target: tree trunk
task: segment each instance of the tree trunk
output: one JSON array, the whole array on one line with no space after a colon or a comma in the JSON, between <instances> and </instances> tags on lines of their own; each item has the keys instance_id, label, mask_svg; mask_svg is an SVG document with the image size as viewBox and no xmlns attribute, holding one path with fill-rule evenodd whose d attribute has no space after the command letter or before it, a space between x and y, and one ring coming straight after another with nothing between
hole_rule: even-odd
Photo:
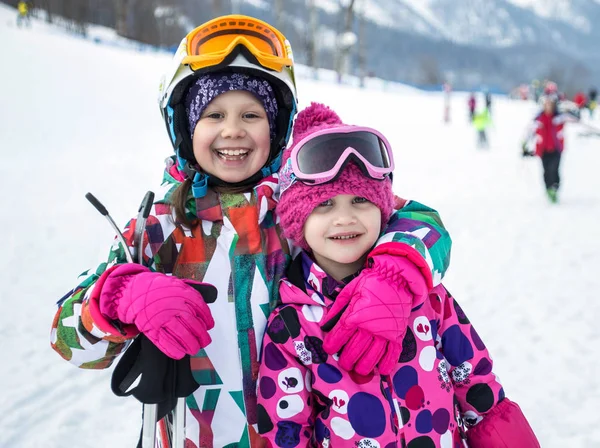
<instances>
[{"instance_id":1,"label":"tree trunk","mask_svg":"<svg viewBox=\"0 0 600 448\"><path fill-rule=\"evenodd\" d=\"M358 13L359 24L358 27L358 63L359 67L360 87L365 87L365 79L367 75L366 64L366 32L365 28L366 0L360 0L360 9Z\"/></svg>"},{"instance_id":2,"label":"tree trunk","mask_svg":"<svg viewBox=\"0 0 600 448\"><path fill-rule=\"evenodd\" d=\"M283 0L274 0L275 27L281 32L285 34L283 30L284 22L284 9Z\"/></svg>"},{"instance_id":3,"label":"tree trunk","mask_svg":"<svg viewBox=\"0 0 600 448\"><path fill-rule=\"evenodd\" d=\"M221 10L221 5L222 1L220 0L212 0L212 7L213 17L217 17L222 15Z\"/></svg>"},{"instance_id":4,"label":"tree trunk","mask_svg":"<svg viewBox=\"0 0 600 448\"><path fill-rule=\"evenodd\" d=\"M349 58L352 45L348 45L347 42L342 42L342 38L345 38L352 30L354 15L354 10L355 0L350 0L347 6L345 7L340 3L340 11L343 16L344 20L343 28L340 34L338 34L338 40L336 56L336 70L339 84L343 81L343 77L349 70Z\"/></svg>"},{"instance_id":5,"label":"tree trunk","mask_svg":"<svg viewBox=\"0 0 600 448\"><path fill-rule=\"evenodd\" d=\"M308 65L313 68L313 79L318 79L317 43L318 33L318 15L315 3L317 0L308 0L307 8L308 6L309 21L310 25L307 32L306 48Z\"/></svg>"},{"instance_id":6,"label":"tree trunk","mask_svg":"<svg viewBox=\"0 0 600 448\"><path fill-rule=\"evenodd\" d=\"M127 22L127 0L114 0L115 20L115 27L116 31L119 36L129 37Z\"/></svg>"}]
</instances>

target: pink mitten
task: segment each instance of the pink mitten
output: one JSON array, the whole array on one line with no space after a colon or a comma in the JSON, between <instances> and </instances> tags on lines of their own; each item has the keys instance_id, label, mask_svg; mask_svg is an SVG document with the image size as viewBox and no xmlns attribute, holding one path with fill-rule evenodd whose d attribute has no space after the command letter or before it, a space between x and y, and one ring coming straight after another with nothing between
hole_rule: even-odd
<instances>
[{"instance_id":1,"label":"pink mitten","mask_svg":"<svg viewBox=\"0 0 600 448\"><path fill-rule=\"evenodd\" d=\"M373 256L368 259L368 267L363 270L360 275L343 288L329 311L323 329L329 330L325 337L323 347L327 353L332 354L341 351L339 359L340 366L348 371L353 370L362 375L370 374L377 365L381 374L389 375L398 362L402 349L402 341L406 332L408 318L413 306L422 303L427 295L428 289L424 276L416 266L404 256L383 254Z\"/></svg>"},{"instance_id":2,"label":"pink mitten","mask_svg":"<svg viewBox=\"0 0 600 448\"><path fill-rule=\"evenodd\" d=\"M216 289L211 285L154 272L143 266L136 264L123 264L106 271L101 278L101 291L98 299L100 312L110 319L119 321L125 324L134 324L140 332L144 333L162 352L174 359L182 359L186 354L193 355L212 341L207 331L214 327L214 321L202 295L216 297Z\"/></svg>"},{"instance_id":3,"label":"pink mitten","mask_svg":"<svg viewBox=\"0 0 600 448\"><path fill-rule=\"evenodd\" d=\"M467 438L469 447L478 448L539 448L540 445L533 431L518 405L505 397L499 404L485 415L482 421L472 428L467 431Z\"/></svg>"}]
</instances>

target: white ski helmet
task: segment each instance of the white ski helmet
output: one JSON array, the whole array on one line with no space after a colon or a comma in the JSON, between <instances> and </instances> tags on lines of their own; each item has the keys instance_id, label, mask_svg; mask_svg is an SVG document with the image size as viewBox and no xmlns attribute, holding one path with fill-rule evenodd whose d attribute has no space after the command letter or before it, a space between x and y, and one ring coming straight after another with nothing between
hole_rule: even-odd
<instances>
[{"instance_id":1,"label":"white ski helmet","mask_svg":"<svg viewBox=\"0 0 600 448\"><path fill-rule=\"evenodd\" d=\"M209 176L198 167L193 153L192 140L188 129L184 100L187 93L192 84L198 77L208 73L217 72L243 73L265 79L273 86L278 106L278 113L275 119L276 136L271 143L270 155L264 167L249 179L234 185L251 184L279 169L282 150L286 146L290 136L294 117L297 111L297 97L294 73L294 64L291 46L283 34L269 24L252 17L240 15L227 15L212 20L194 29L183 38L175 54L169 67L163 76L159 88L159 107L176 154L179 167L194 183L193 191L195 196L206 190L209 180L212 184L225 185L229 184L213 176Z\"/></svg>"}]
</instances>

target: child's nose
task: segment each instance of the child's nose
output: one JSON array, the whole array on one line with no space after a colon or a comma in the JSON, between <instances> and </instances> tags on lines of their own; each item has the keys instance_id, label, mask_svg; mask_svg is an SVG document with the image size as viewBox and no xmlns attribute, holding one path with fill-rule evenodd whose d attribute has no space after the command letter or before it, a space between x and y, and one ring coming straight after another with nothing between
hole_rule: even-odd
<instances>
[{"instance_id":1,"label":"child's nose","mask_svg":"<svg viewBox=\"0 0 600 448\"><path fill-rule=\"evenodd\" d=\"M224 127L221 134L223 138L241 138L245 136L245 131L241 123L237 120L229 120L225 122Z\"/></svg>"},{"instance_id":2,"label":"child's nose","mask_svg":"<svg viewBox=\"0 0 600 448\"><path fill-rule=\"evenodd\" d=\"M356 217L351 208L343 207L339 209L339 210L334 220L334 225L339 226L343 226L353 224L356 222Z\"/></svg>"}]
</instances>

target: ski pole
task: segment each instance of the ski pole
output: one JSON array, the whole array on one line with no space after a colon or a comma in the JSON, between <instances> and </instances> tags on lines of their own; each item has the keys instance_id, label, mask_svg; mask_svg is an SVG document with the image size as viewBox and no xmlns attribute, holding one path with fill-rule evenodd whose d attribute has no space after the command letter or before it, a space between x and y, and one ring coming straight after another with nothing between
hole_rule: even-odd
<instances>
[{"instance_id":1,"label":"ski pole","mask_svg":"<svg viewBox=\"0 0 600 448\"><path fill-rule=\"evenodd\" d=\"M179 397L175 408L173 411L173 443L172 448L184 448L185 444L185 428L184 424L185 412L185 398Z\"/></svg>"},{"instance_id":2,"label":"ski pole","mask_svg":"<svg viewBox=\"0 0 600 448\"><path fill-rule=\"evenodd\" d=\"M98 212L106 218L116 233L117 237L119 241L123 247L126 259L130 263L134 263L133 258L129 250L123 235L114 221L107 210L99 200L92 194L88 192L85 196L88 201L96 208Z\"/></svg>"},{"instance_id":3,"label":"ski pole","mask_svg":"<svg viewBox=\"0 0 600 448\"><path fill-rule=\"evenodd\" d=\"M143 264L143 236L145 228L145 224L150 212L154 199L154 194L152 191L148 191L141 202L138 212L134 234L134 239L135 243L134 248L134 255L137 259L137 263Z\"/></svg>"},{"instance_id":4,"label":"ski pole","mask_svg":"<svg viewBox=\"0 0 600 448\"><path fill-rule=\"evenodd\" d=\"M149 215L154 199L154 193L148 190L141 203L138 212L134 234L134 254L139 264L143 264L143 240L146 221ZM156 433L158 404L149 404L143 403L142 441L142 448L155 448L156 442Z\"/></svg>"},{"instance_id":5,"label":"ski pole","mask_svg":"<svg viewBox=\"0 0 600 448\"><path fill-rule=\"evenodd\" d=\"M154 192L148 191L144 197L138 211L138 215L134 235L134 253L140 265L143 261L143 238L146 220L149 215L154 198ZM147 404L143 403L142 442L142 448L155 448L156 442L157 413L158 409L157 404ZM125 256L129 263L134 263L134 258L130 252L123 235L105 207L94 195L88 192L85 196L88 201L108 220L124 250ZM177 404L179 405L180 398Z\"/></svg>"},{"instance_id":6,"label":"ski pole","mask_svg":"<svg viewBox=\"0 0 600 448\"><path fill-rule=\"evenodd\" d=\"M589 130L596 132L600 132L600 128L594 126L584 122L581 122L580 120L579 124L583 126L583 127L588 129Z\"/></svg>"}]
</instances>

